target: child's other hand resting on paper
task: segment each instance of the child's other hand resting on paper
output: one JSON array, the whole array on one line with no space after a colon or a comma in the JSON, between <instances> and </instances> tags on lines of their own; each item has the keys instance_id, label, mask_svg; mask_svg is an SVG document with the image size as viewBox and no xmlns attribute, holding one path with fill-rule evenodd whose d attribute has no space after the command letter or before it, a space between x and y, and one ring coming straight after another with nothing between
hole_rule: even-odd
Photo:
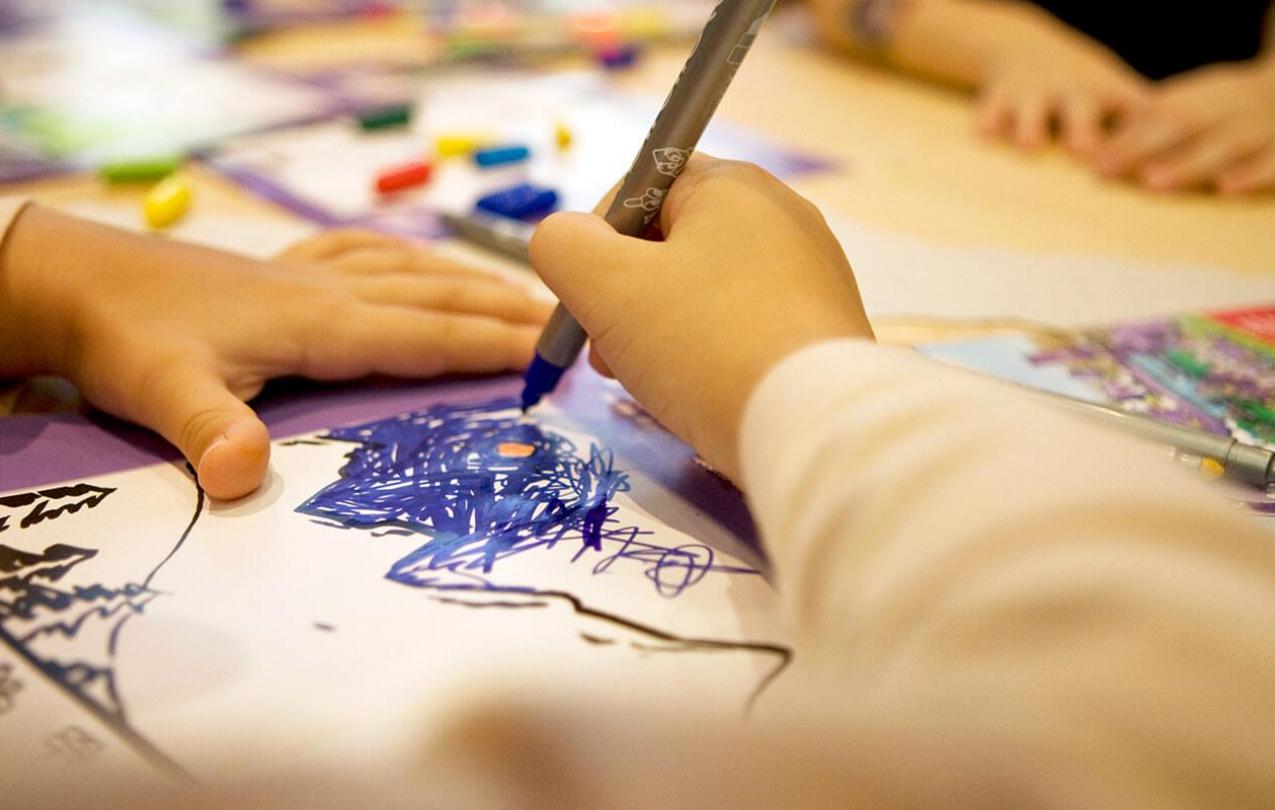
<instances>
[{"instance_id":1,"label":"child's other hand resting on paper","mask_svg":"<svg viewBox=\"0 0 1275 810\"><path fill-rule=\"evenodd\" d=\"M698 450L715 467L734 479L738 474L736 441L741 413L748 394L770 367L803 345L832 338L872 336L847 259L816 208L757 166L695 155L671 189L659 217L665 241L653 242L618 235L600 216L565 212L549 217L538 227L530 247L534 267L592 337L595 363L607 367L654 416Z\"/></svg>"},{"instance_id":2,"label":"child's other hand resting on paper","mask_svg":"<svg viewBox=\"0 0 1275 810\"><path fill-rule=\"evenodd\" d=\"M0 252L0 378L53 373L73 380L89 402L108 412L151 428L178 447L196 469L202 487L214 498L235 498L253 491L264 479L269 455L268 430L246 403L274 376L301 375L321 380L349 379L371 374L424 377L453 372L497 372L524 368L549 307L510 282L453 263L404 242L366 232L329 232L295 246L270 263L200 247L127 233L31 205L16 219Z\"/></svg>"}]
</instances>

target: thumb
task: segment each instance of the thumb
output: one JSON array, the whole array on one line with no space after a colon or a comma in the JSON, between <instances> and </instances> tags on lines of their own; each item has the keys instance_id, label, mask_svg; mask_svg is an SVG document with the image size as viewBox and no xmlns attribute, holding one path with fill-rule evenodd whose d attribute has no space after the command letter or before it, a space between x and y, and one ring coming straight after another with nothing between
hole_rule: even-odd
<instances>
[{"instance_id":1,"label":"thumb","mask_svg":"<svg viewBox=\"0 0 1275 810\"><path fill-rule=\"evenodd\" d=\"M618 234L601 216L574 212L563 212L548 217L537 227L528 247L532 266L554 293L590 333L606 325L609 318L621 314L613 308L622 306L627 289L654 260L660 244Z\"/></svg>"},{"instance_id":2,"label":"thumb","mask_svg":"<svg viewBox=\"0 0 1275 810\"><path fill-rule=\"evenodd\" d=\"M270 449L268 431L250 407L228 389L223 379L194 359L172 360L154 370L140 390L142 405L132 415L135 420L153 429L178 448L196 470L199 484L209 496L219 499L233 499L249 494L261 484L267 471Z\"/></svg>"}]
</instances>

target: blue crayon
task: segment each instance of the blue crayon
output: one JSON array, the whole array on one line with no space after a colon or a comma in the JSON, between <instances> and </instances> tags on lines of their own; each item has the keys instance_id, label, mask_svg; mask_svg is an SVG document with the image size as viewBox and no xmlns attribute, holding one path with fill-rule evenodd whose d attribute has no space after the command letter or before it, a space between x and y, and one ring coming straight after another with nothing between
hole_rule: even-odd
<instances>
[{"instance_id":1,"label":"blue crayon","mask_svg":"<svg viewBox=\"0 0 1275 810\"><path fill-rule=\"evenodd\" d=\"M476 203L476 208L487 212L514 219L526 219L547 214L556 207L558 200L558 193L550 188L538 186L528 183L523 183L481 197Z\"/></svg>"},{"instance_id":2,"label":"blue crayon","mask_svg":"<svg viewBox=\"0 0 1275 810\"><path fill-rule=\"evenodd\" d=\"M476 164L481 167L490 167L519 162L526 160L530 157L530 150L526 145L512 144L503 145L476 150L473 154L473 158Z\"/></svg>"}]
</instances>

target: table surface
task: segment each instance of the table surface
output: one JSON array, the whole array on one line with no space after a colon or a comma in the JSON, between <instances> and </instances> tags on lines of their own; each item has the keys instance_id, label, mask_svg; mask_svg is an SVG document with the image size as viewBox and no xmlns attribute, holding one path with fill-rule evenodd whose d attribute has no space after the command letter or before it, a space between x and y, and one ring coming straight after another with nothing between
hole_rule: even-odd
<instances>
[{"instance_id":1,"label":"table surface","mask_svg":"<svg viewBox=\"0 0 1275 810\"><path fill-rule=\"evenodd\" d=\"M1091 254L1120 259L1195 265L1270 277L1275 292L1275 195L1230 200L1206 194L1157 194L1100 178L1056 147L1028 154L980 139L974 130L971 97L959 91L930 84L819 50L810 43L797 8L780 13L773 36L760 38L721 105L719 116L837 162L834 171L797 179L794 187L820 204L829 215L947 245L994 246L1030 252ZM93 176L70 175L17 185L0 185L0 194L25 193L53 206L140 205L140 191L106 187ZM206 171L194 170L200 212L283 221L294 217ZM662 97L682 67L689 43L651 48L637 66L617 79L623 88Z\"/></svg>"},{"instance_id":2,"label":"table surface","mask_svg":"<svg viewBox=\"0 0 1275 810\"><path fill-rule=\"evenodd\" d=\"M1207 265L1263 273L1275 273L1275 195L1246 199L1224 199L1205 194L1157 194L1102 179L1057 148L1028 154L980 139L975 132L969 95L824 52L808 43L797 7L778 11L771 37L760 38L723 101L718 116L741 123L797 147L836 159L839 169L794 183L801 192L817 199L830 213L949 244L978 244L1050 252L1066 251L1136 259ZM629 89L663 97L682 66L688 43L655 48L619 81ZM106 189L92 177L74 177L0 187L0 193L33 193L53 204L137 193ZM232 187L203 176L200 205L277 217L283 214ZM295 38L288 38L280 49L296 49ZM254 54L270 51L257 44Z\"/></svg>"}]
</instances>

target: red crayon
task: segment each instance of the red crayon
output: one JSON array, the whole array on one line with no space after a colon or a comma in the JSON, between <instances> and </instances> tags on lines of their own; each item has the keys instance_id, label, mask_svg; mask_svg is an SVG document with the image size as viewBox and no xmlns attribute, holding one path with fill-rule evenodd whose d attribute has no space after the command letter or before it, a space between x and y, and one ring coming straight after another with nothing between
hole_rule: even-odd
<instances>
[{"instance_id":1,"label":"red crayon","mask_svg":"<svg viewBox=\"0 0 1275 810\"><path fill-rule=\"evenodd\" d=\"M375 187L380 193L390 193L425 184L430 178L432 171L432 166L429 162L419 161L388 168L376 176Z\"/></svg>"}]
</instances>

